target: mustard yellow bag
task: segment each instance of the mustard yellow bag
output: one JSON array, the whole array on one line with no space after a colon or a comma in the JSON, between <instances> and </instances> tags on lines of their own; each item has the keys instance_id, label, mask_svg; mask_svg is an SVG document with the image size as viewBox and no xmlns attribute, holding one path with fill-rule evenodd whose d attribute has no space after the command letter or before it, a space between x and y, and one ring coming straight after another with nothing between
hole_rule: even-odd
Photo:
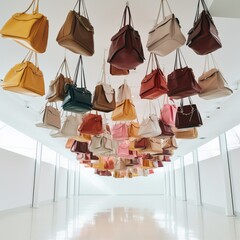
<instances>
[{"instance_id":1,"label":"mustard yellow bag","mask_svg":"<svg viewBox=\"0 0 240 240\"><path fill-rule=\"evenodd\" d=\"M37 59L37 55L35 52L35 66L30 60L33 53L34 52L30 52L23 61L19 64L17 64L12 68L10 70L6 75L3 80L2 86L4 90L15 92L21 94L33 96L42 96L45 94L45 90L44 79L42 71L39 69Z\"/></svg>"},{"instance_id":2,"label":"mustard yellow bag","mask_svg":"<svg viewBox=\"0 0 240 240\"><path fill-rule=\"evenodd\" d=\"M47 18L42 14L38 12L39 0L33 0L32 2L26 11L19 13L15 13L4 25L0 31L0 34L2 34L2 37L11 39L33 51L40 53L46 52L47 43L48 39L48 34L49 26ZM33 13L27 13L27 11L33 6Z\"/></svg>"},{"instance_id":3,"label":"mustard yellow bag","mask_svg":"<svg viewBox=\"0 0 240 240\"><path fill-rule=\"evenodd\" d=\"M112 120L115 121L124 121L133 120L137 118L137 116L134 104L132 103L130 99L127 99L122 102L123 103L118 104L114 111L112 113Z\"/></svg>"}]
</instances>

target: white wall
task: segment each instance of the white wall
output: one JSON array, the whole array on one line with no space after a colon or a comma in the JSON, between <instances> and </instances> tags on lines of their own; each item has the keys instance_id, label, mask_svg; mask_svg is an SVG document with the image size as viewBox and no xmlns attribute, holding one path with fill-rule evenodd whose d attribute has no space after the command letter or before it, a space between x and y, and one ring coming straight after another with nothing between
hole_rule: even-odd
<instances>
[{"instance_id":1,"label":"white wall","mask_svg":"<svg viewBox=\"0 0 240 240\"><path fill-rule=\"evenodd\" d=\"M186 187L186 191L187 201L196 202L196 187L195 180L194 169L194 165L192 164L190 165L185 166L185 175Z\"/></svg>"},{"instance_id":2,"label":"white wall","mask_svg":"<svg viewBox=\"0 0 240 240\"><path fill-rule=\"evenodd\" d=\"M0 207L0 211L24 206L31 205L32 201L33 186L34 170L34 160L30 158L2 149L0 149Z\"/></svg>"},{"instance_id":3,"label":"white wall","mask_svg":"<svg viewBox=\"0 0 240 240\"><path fill-rule=\"evenodd\" d=\"M225 196L224 183L223 166L222 161L220 156L217 156L212 158L204 160L199 162L200 177L201 187L202 200L203 204L210 205L223 208L225 207Z\"/></svg>"},{"instance_id":4,"label":"white wall","mask_svg":"<svg viewBox=\"0 0 240 240\"><path fill-rule=\"evenodd\" d=\"M240 166L240 149L236 149L229 152L230 164L231 177L233 190L234 206L235 210L239 215L240 213L240 170L239 172Z\"/></svg>"},{"instance_id":5,"label":"white wall","mask_svg":"<svg viewBox=\"0 0 240 240\"><path fill-rule=\"evenodd\" d=\"M102 177L98 175L94 174L94 169L82 168L81 166L80 172L81 170L80 177L80 194L85 195L105 194L116 195L123 195L128 194L132 195L143 194L164 194L164 173L162 169L159 169L160 171L150 175L146 177L137 177L129 179L128 178L116 179L112 177Z\"/></svg>"},{"instance_id":6,"label":"white wall","mask_svg":"<svg viewBox=\"0 0 240 240\"><path fill-rule=\"evenodd\" d=\"M66 197L67 195L67 172L68 170L64 168L60 167L59 170L59 199L62 199Z\"/></svg>"},{"instance_id":7,"label":"white wall","mask_svg":"<svg viewBox=\"0 0 240 240\"><path fill-rule=\"evenodd\" d=\"M52 201L54 196L54 188L55 170L55 166L51 164L45 162L41 162L40 174L39 193L39 202Z\"/></svg>"}]
</instances>

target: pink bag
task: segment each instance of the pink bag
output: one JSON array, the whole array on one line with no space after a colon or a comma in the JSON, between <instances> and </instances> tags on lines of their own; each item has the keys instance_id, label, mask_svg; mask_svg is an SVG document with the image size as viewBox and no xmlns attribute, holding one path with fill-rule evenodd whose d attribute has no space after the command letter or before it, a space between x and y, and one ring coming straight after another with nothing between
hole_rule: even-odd
<instances>
[{"instance_id":1,"label":"pink bag","mask_svg":"<svg viewBox=\"0 0 240 240\"><path fill-rule=\"evenodd\" d=\"M118 123L120 124L116 124L112 127L112 131L111 129L113 139L116 140L120 141L123 140L127 140L128 138L128 128L127 124L123 123Z\"/></svg>"},{"instance_id":2,"label":"pink bag","mask_svg":"<svg viewBox=\"0 0 240 240\"><path fill-rule=\"evenodd\" d=\"M129 157L129 146L128 142L124 141L125 142L122 142L119 144L117 153L118 157Z\"/></svg>"},{"instance_id":3,"label":"pink bag","mask_svg":"<svg viewBox=\"0 0 240 240\"><path fill-rule=\"evenodd\" d=\"M175 105L173 100L172 99L170 100L174 103L173 104L169 104L168 99L168 97L166 102L164 97L164 104L161 110L159 111L161 111L161 115L162 121L166 124L170 126L175 126L175 120L177 109L176 105Z\"/></svg>"}]
</instances>

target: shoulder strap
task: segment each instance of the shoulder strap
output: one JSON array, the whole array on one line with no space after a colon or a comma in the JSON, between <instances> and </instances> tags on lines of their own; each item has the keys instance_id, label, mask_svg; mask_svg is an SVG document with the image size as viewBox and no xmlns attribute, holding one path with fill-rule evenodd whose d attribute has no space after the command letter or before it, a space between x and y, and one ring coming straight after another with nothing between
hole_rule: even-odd
<instances>
[{"instance_id":1,"label":"shoulder strap","mask_svg":"<svg viewBox=\"0 0 240 240\"><path fill-rule=\"evenodd\" d=\"M39 0L32 0L32 1L28 8L23 12L21 13L23 14L27 12L27 10L28 12L30 8L33 7L33 11L32 9L33 14L40 12L39 11Z\"/></svg>"},{"instance_id":2,"label":"shoulder strap","mask_svg":"<svg viewBox=\"0 0 240 240\"><path fill-rule=\"evenodd\" d=\"M74 75L73 82L74 85L77 86L77 82L78 76L80 66L81 64L81 88L86 88L86 83L84 70L82 56L80 55L78 60Z\"/></svg>"},{"instance_id":3,"label":"shoulder strap","mask_svg":"<svg viewBox=\"0 0 240 240\"><path fill-rule=\"evenodd\" d=\"M123 16L121 26L120 28L125 27L123 26L129 25L133 27L134 29L133 24L133 22L130 9L129 7L129 3L127 1ZM127 14L129 19L128 21L128 24L126 23L127 21Z\"/></svg>"}]
</instances>

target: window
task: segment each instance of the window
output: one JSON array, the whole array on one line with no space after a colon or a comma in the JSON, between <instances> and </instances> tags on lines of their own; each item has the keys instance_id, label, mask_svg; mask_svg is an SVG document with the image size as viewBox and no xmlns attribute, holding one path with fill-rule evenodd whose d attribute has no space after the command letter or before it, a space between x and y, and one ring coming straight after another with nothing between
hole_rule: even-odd
<instances>
[{"instance_id":1,"label":"window","mask_svg":"<svg viewBox=\"0 0 240 240\"><path fill-rule=\"evenodd\" d=\"M35 158L36 154L36 140L33 139L18 131L4 123L0 121L0 148L2 148L31 158Z\"/></svg>"},{"instance_id":2,"label":"window","mask_svg":"<svg viewBox=\"0 0 240 240\"><path fill-rule=\"evenodd\" d=\"M62 156L60 156L60 167L68 169L68 159Z\"/></svg>"},{"instance_id":3,"label":"window","mask_svg":"<svg viewBox=\"0 0 240 240\"><path fill-rule=\"evenodd\" d=\"M240 125L239 125L235 127L226 132L227 146L229 151L240 147Z\"/></svg>"},{"instance_id":4,"label":"window","mask_svg":"<svg viewBox=\"0 0 240 240\"><path fill-rule=\"evenodd\" d=\"M180 159L179 157L178 159L177 159L173 162L174 164L174 168L175 170L181 168Z\"/></svg>"},{"instance_id":5,"label":"window","mask_svg":"<svg viewBox=\"0 0 240 240\"><path fill-rule=\"evenodd\" d=\"M220 155L220 150L219 141L218 137L214 139L205 144L198 148L198 155L199 161L205 160L209 158Z\"/></svg>"},{"instance_id":6,"label":"window","mask_svg":"<svg viewBox=\"0 0 240 240\"><path fill-rule=\"evenodd\" d=\"M193 164L193 154L191 151L190 153L184 156L184 164L185 166Z\"/></svg>"},{"instance_id":7,"label":"window","mask_svg":"<svg viewBox=\"0 0 240 240\"><path fill-rule=\"evenodd\" d=\"M56 163L56 152L43 145L42 148L42 161L45 162L55 165Z\"/></svg>"}]
</instances>

